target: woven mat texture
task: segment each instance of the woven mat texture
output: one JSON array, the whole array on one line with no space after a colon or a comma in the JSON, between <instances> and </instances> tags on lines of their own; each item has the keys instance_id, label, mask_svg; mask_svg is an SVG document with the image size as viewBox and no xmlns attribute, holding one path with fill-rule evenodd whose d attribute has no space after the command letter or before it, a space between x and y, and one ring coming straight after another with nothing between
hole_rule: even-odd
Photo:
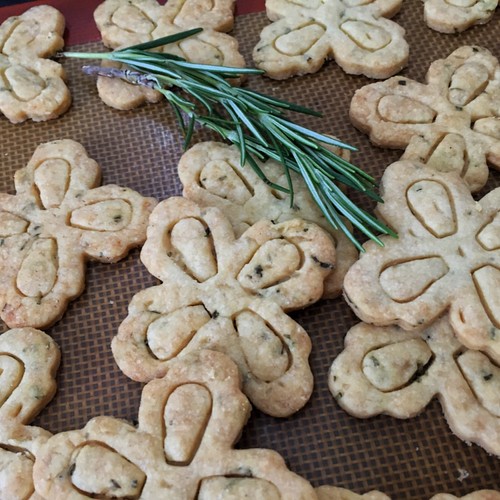
<instances>
[{"instance_id":1,"label":"woven mat texture","mask_svg":"<svg viewBox=\"0 0 500 500\"><path fill-rule=\"evenodd\" d=\"M309 332L313 342L311 361L315 377L315 389L310 401L302 411L288 419L275 419L254 411L238 445L242 447L269 447L283 454L292 470L304 476L315 485L333 484L362 492L376 487L397 499L424 499L439 491L463 494L479 488L500 488L500 462L477 446L468 446L452 434L446 423L439 403L435 400L416 418L403 420L382 416L362 421L350 416L336 405L327 388L327 373L333 359L342 350L344 333L358 320L341 298L319 303L292 316ZM103 169L103 182L120 184L161 199L181 192L175 168L182 151L182 139L169 108L162 104L147 106L131 112L119 112L107 107L99 100L93 80L80 73L80 61L64 60L74 101L70 111L58 120L39 124L29 122L15 126L0 117L0 190L13 193L13 173L25 166L38 144L56 139L70 138L81 142ZM61 321L48 331L62 348L62 362L58 377L58 393L34 423L55 432L81 427L93 416L108 415L131 420L136 418L142 385L126 378L117 367L111 354L110 343L126 313L128 303L134 294L156 283L139 261L139 252L135 249L124 261L111 265L89 263L84 294L72 303ZM399 158L401 152L378 149L372 146L365 136L355 130L348 120L349 103L355 89L372 82L364 77L347 75L331 61L317 74L278 82L260 77L249 78L248 87L324 111L324 118L299 117L298 121L321 131L334 134L359 148L352 161L379 178L387 165ZM442 35L427 28L423 20L423 4L416 0L405 0L402 10L394 19L406 29L411 52L409 65L401 74L422 82L432 60L445 57L459 46L467 44L483 45L500 58L500 11L489 24L455 35ZM234 32L249 63L261 29L269 22L263 12L238 17ZM79 51L102 50L101 44L94 43L72 48ZM500 184L499 172L492 172L486 191ZM195 135L194 141L216 138L202 130ZM371 208L370 202L354 196L366 208ZM468 478L459 480L461 468L467 471Z\"/></svg>"}]
</instances>

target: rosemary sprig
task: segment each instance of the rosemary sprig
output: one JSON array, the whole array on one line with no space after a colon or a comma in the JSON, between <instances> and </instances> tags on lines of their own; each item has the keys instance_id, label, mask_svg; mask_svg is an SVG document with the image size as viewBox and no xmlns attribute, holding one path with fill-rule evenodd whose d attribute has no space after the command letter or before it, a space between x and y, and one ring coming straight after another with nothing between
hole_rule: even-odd
<instances>
[{"instance_id":1,"label":"rosemary sprig","mask_svg":"<svg viewBox=\"0 0 500 500\"><path fill-rule=\"evenodd\" d=\"M348 220L369 238L382 245L376 233L396 235L392 230L352 202L338 186L339 182L364 193L373 200L382 201L377 193L375 180L365 172L333 153L324 145L331 145L354 151L355 148L341 141L299 125L285 117L285 112L290 111L317 116L318 112L246 88L232 86L228 80L247 74L262 74L260 70L249 68L238 68L192 63L174 55L151 50L180 40L198 33L202 29L194 29L156 40L107 53L93 53L63 52L64 57L110 60L126 65L129 69L120 69L107 67L84 66L84 71L90 74L121 78L131 83L150 87L162 93L172 107L185 137L185 148L189 144L196 123L212 130L239 148L242 165L247 163L263 181L275 189L288 193L293 206L293 187L290 175L290 169L302 175L314 199L332 226L343 231L359 250L363 251L362 246L348 229L342 217ZM287 187L277 185L268 180L256 160L264 161L270 158L283 164L287 180ZM189 98L174 92L174 88L182 90Z\"/></svg>"}]
</instances>

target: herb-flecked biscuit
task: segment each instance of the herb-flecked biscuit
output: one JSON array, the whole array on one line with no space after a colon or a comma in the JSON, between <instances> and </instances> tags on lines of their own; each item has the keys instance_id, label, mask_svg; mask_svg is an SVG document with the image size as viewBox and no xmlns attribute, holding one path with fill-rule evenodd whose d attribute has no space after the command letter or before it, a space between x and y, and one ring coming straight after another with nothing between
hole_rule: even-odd
<instances>
[{"instance_id":1,"label":"herb-flecked biscuit","mask_svg":"<svg viewBox=\"0 0 500 500\"><path fill-rule=\"evenodd\" d=\"M290 0L266 0L267 15L273 23L263 29L260 39L253 52L253 58L256 66L265 71L267 76L276 79L282 79L318 71L327 59L334 59L347 74L362 74L371 78L386 78L398 72L406 65L408 58L408 45L404 38L405 29L386 18L395 14L401 6L401 0L369 0L365 2L358 2L350 0L312 0L307 2Z\"/></svg>"},{"instance_id":2,"label":"herb-flecked biscuit","mask_svg":"<svg viewBox=\"0 0 500 500\"><path fill-rule=\"evenodd\" d=\"M64 82L65 73L61 65L45 58L55 54L65 44L62 37L65 26L65 19L58 10L50 6L40 5L31 8L19 16L10 17L0 25L0 82L0 111L13 123L19 123L29 119L36 121L44 121L56 118L67 110L71 102L70 93Z\"/></svg>"},{"instance_id":3,"label":"herb-flecked biscuit","mask_svg":"<svg viewBox=\"0 0 500 500\"><path fill-rule=\"evenodd\" d=\"M202 206L212 206L220 208L231 222L238 237L253 224L264 218L279 222L299 217L317 224L330 234L336 248L335 266L330 274L326 277L323 296L328 299L340 295L345 274L357 258L358 252L341 230L334 230L313 200L301 176L292 171L290 173L294 188L294 204L290 207L290 199L288 195L272 188L261 179L249 165L241 165L239 152L236 147L217 142L203 142L192 146L180 159L178 170L183 189L183 196L194 201ZM282 166L271 159L264 163L256 160L260 168L268 179L278 185L287 186L287 180ZM335 153L348 160L349 156L348 151L336 148Z\"/></svg>"},{"instance_id":4,"label":"herb-flecked biscuit","mask_svg":"<svg viewBox=\"0 0 500 500\"><path fill-rule=\"evenodd\" d=\"M425 85L398 75L386 81L368 85L356 91L350 106L350 119L356 127L370 136L370 140L377 146L401 149L407 148L402 158L422 162L439 171L445 172L452 171L464 178L473 192L480 190L486 183L488 176L488 165L500 170L500 67L497 59L486 49L474 46L462 46L445 59L434 61L428 71Z\"/></svg>"},{"instance_id":5,"label":"herb-flecked biscuit","mask_svg":"<svg viewBox=\"0 0 500 500\"><path fill-rule=\"evenodd\" d=\"M390 500L390 497L379 491L371 491L364 494L357 494L349 490L343 488L325 485L315 489L318 499L319 500Z\"/></svg>"},{"instance_id":6,"label":"herb-flecked biscuit","mask_svg":"<svg viewBox=\"0 0 500 500\"><path fill-rule=\"evenodd\" d=\"M84 290L85 260L91 259L103 262L115 262L125 256L130 248L140 245L145 239L148 216L155 204L155 200L143 197L133 190L113 185L97 187L100 181L100 167L87 154L82 145L68 138L43 144L37 148L27 166L15 173L16 196L0 192L0 317L11 327L29 326L41 328L51 325L63 315L69 301L75 298Z\"/></svg>"},{"instance_id":7,"label":"herb-flecked biscuit","mask_svg":"<svg viewBox=\"0 0 500 500\"><path fill-rule=\"evenodd\" d=\"M377 212L398 234L398 239L382 237L385 246L381 247L371 242L365 244L366 251L347 273L344 282L344 295L354 311L363 321L379 325L397 324L407 330L429 325L448 309L451 324L460 342L470 349L484 350L497 363L500 358L500 188L491 191L478 202L474 201L465 183L453 173L439 173L415 162L401 161L393 164L386 169L381 182L381 193L385 203L377 205Z\"/></svg>"},{"instance_id":8,"label":"herb-flecked biscuit","mask_svg":"<svg viewBox=\"0 0 500 500\"><path fill-rule=\"evenodd\" d=\"M45 498L64 499L115 497L145 499L170 498L180 500L226 498L255 498L301 500L315 499L314 490L308 482L288 470L282 457L273 451L264 449L232 449L252 409L240 389L240 380L237 367L229 358L221 353L206 350L175 361L164 378L152 381L144 388L140 405L137 428L121 420L108 417L97 417L88 422L84 428L55 435L45 444L35 462L34 475L36 491Z\"/></svg>"},{"instance_id":9,"label":"herb-flecked biscuit","mask_svg":"<svg viewBox=\"0 0 500 500\"><path fill-rule=\"evenodd\" d=\"M300 220L287 221L277 224L264 220L250 227L240 238L236 239L230 223L216 207L202 208L185 198L171 198L160 203L151 215L146 243L141 253L141 259L149 271L164 283L135 294L129 307L129 312L112 343L113 354L121 370L133 380L147 381L164 376L175 359L197 350L208 348L224 352L236 362L243 376L243 390L252 402L263 411L274 416L287 416L299 410L310 397L313 380L308 361L311 345L307 333L284 312L307 306L320 298L323 291L323 282L335 259L335 250L328 235L316 225Z\"/></svg>"},{"instance_id":10,"label":"herb-flecked biscuit","mask_svg":"<svg viewBox=\"0 0 500 500\"><path fill-rule=\"evenodd\" d=\"M475 25L484 24L488 22L493 16L498 5L498 0L485 0L469 1L463 2L459 0L424 0L424 16L426 24L431 28L439 32L446 33L454 33L461 32Z\"/></svg>"},{"instance_id":11,"label":"herb-flecked biscuit","mask_svg":"<svg viewBox=\"0 0 500 500\"><path fill-rule=\"evenodd\" d=\"M94 18L106 46L115 49L146 42L193 28L203 27L202 32L176 43L164 46L161 50L184 58L191 62L238 67L245 67L245 61L239 51L236 39L224 33L233 29L235 0L216 0L212 2L206 2L202 0L168 0L165 5L161 5L155 0L106 0L94 11ZM162 100L162 94L152 89L136 86L116 78L99 77L97 83L98 91L101 98L108 106L123 110L132 109L144 103L154 103ZM105 62L104 66L120 67L115 63Z\"/></svg>"},{"instance_id":12,"label":"herb-flecked biscuit","mask_svg":"<svg viewBox=\"0 0 500 500\"><path fill-rule=\"evenodd\" d=\"M344 350L334 361L329 372L329 386L333 396L341 407L354 416L364 418L384 413L399 418L411 418L423 410L433 397L438 396L451 430L463 441L476 443L490 453L500 456L500 368L486 353L466 349L456 338L446 315L425 329L408 333L395 326L379 327L360 323L351 329L346 336Z\"/></svg>"}]
</instances>

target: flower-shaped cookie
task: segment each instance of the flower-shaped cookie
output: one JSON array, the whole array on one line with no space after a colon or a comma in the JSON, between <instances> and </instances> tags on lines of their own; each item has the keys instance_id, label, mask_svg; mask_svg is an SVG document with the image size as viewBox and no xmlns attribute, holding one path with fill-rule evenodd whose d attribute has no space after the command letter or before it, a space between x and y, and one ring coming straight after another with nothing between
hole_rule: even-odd
<instances>
[{"instance_id":1,"label":"flower-shaped cookie","mask_svg":"<svg viewBox=\"0 0 500 500\"><path fill-rule=\"evenodd\" d=\"M161 5L155 0L105 0L95 11L94 18L105 45L114 49L146 42L193 28L202 27L205 31L174 44L163 46L162 51L174 54L193 62L244 68L245 62L239 51L236 39L222 32L230 31L233 26L234 0L218 0L207 2L203 0L168 0L165 6ZM118 79L99 77L97 85L100 97L107 105L122 110L134 108L144 103L158 102L163 96L155 90L130 84Z\"/></svg>"},{"instance_id":2,"label":"flower-shaped cookie","mask_svg":"<svg viewBox=\"0 0 500 500\"><path fill-rule=\"evenodd\" d=\"M58 347L50 337L40 331L29 328L9 330L0 337L0 496L4 499L39 499L34 490L32 476L33 462L41 445L50 437L50 433L40 428L26 426L49 401L54 395L56 388L54 377L59 364L60 355Z\"/></svg>"},{"instance_id":3,"label":"flower-shaped cookie","mask_svg":"<svg viewBox=\"0 0 500 500\"><path fill-rule=\"evenodd\" d=\"M238 365L243 377L243 389L252 402L263 411L274 416L287 416L301 408L309 399L312 389L312 376L308 363L310 340L305 331L283 311L304 307L321 298L324 278L334 262L335 252L330 237L318 227L301 219L274 224L270 221L262 221L249 228L239 239L235 239L231 224L216 207L202 208L185 198L171 198L158 205L151 215L147 240L140 256L147 269L164 283L135 294L129 307L129 312L112 343L113 354L121 370L134 380L147 381L164 376L175 358L203 348L214 349L228 354Z\"/></svg>"},{"instance_id":4,"label":"flower-shaped cookie","mask_svg":"<svg viewBox=\"0 0 500 500\"><path fill-rule=\"evenodd\" d=\"M314 490L308 482L288 470L281 456L271 450L259 449L232 449L250 413L250 405L239 389L240 382L237 368L226 355L212 351L203 351L195 355L187 356L173 363L164 379L151 381L143 390L137 428L123 421L109 417L94 417L83 429L58 434L51 438L39 453L34 468L34 479L37 492L46 498L74 499L79 498L169 498L180 500L226 498L258 498L302 500L315 498Z\"/></svg>"},{"instance_id":5,"label":"flower-shaped cookie","mask_svg":"<svg viewBox=\"0 0 500 500\"><path fill-rule=\"evenodd\" d=\"M267 76L277 79L284 79L296 75L301 75L318 71L327 59L333 58L345 72L352 74L363 74L372 78L386 78L398 72L406 65L408 58L408 45L404 38L404 29L397 24L385 18L394 15L400 8L402 0L311 0L306 2L302 0L266 0L266 8L268 17L275 22L263 29L260 39L253 52L253 58L256 66L266 72Z\"/></svg>"},{"instance_id":6,"label":"flower-shaped cookie","mask_svg":"<svg viewBox=\"0 0 500 500\"><path fill-rule=\"evenodd\" d=\"M114 185L96 187L100 179L100 169L96 162L89 158L84 148L78 143L71 140L61 140L42 144L36 150L26 168L17 171L15 177L16 195L0 194L0 316L10 327L21 326L48 327L62 316L69 302L80 294L84 289L85 262L88 258L104 262L114 262L125 256L129 249L142 243L145 239L148 216L156 201L143 197L134 191Z\"/></svg>"},{"instance_id":7,"label":"flower-shaped cookie","mask_svg":"<svg viewBox=\"0 0 500 500\"><path fill-rule=\"evenodd\" d=\"M426 24L431 28L439 32L446 33L454 33L461 32L475 25L487 23L493 16L498 5L498 0L469 0L465 1L455 0L424 0L424 16Z\"/></svg>"},{"instance_id":8,"label":"flower-shaped cookie","mask_svg":"<svg viewBox=\"0 0 500 500\"><path fill-rule=\"evenodd\" d=\"M290 172L294 188L294 204L291 208L289 196L272 188L261 179L249 165L241 166L240 155L235 147L216 142L205 142L197 144L191 148L181 157L178 171L183 188L183 195L203 206L212 206L220 208L231 222L237 237L253 224L264 218L278 223L298 217L316 223L330 234L336 247L336 258L334 270L325 279L324 298L333 298L340 294L345 273L357 258L358 253L342 231L334 230L313 200L302 178L294 172ZM276 184L286 186L287 182L282 166L272 159L264 163L258 162L261 169L269 180ZM348 152L337 147L336 153L345 156Z\"/></svg>"},{"instance_id":9,"label":"flower-shaped cookie","mask_svg":"<svg viewBox=\"0 0 500 500\"><path fill-rule=\"evenodd\" d=\"M465 46L456 50L445 59L433 61L427 74L427 85L406 78L397 76L386 81L368 85L356 91L351 103L350 117L354 125L362 131L369 134L372 143L384 147L406 149L403 159L420 161L439 171L452 171L464 178L472 191L477 191L485 185L488 177L488 163L495 168L500 168L500 67L498 61L488 50L478 47Z\"/></svg>"},{"instance_id":10,"label":"flower-shaped cookie","mask_svg":"<svg viewBox=\"0 0 500 500\"><path fill-rule=\"evenodd\" d=\"M426 329L413 332L406 332L395 326L387 327L359 324L349 331L345 340L345 349L333 362L329 375L330 391L341 407L354 416L365 418L383 413L399 418L410 418L421 412L434 396L439 396L445 416L452 431L464 441L476 443L491 453L500 455L500 367L483 352L468 350L456 338L446 315Z\"/></svg>"},{"instance_id":11,"label":"flower-shaped cookie","mask_svg":"<svg viewBox=\"0 0 500 500\"><path fill-rule=\"evenodd\" d=\"M500 358L500 187L489 193L479 202L474 201L464 182L452 173L442 174L416 163L401 160L388 167L382 179L381 192L385 202L377 207L379 215L398 232L399 239L383 238L385 247L366 242L366 253L349 269L344 282L344 294L354 311L363 321L379 325L398 324L406 330L430 324L448 308L451 324L460 342L469 348L486 351L497 363Z\"/></svg>"},{"instance_id":12,"label":"flower-shaped cookie","mask_svg":"<svg viewBox=\"0 0 500 500\"><path fill-rule=\"evenodd\" d=\"M12 17L4 21L0 27L0 71L2 75L0 79L0 111L13 123L18 123L26 120L43 121L56 118L67 110L71 102L70 93L64 82L65 74L61 65L45 58L54 54L64 46L63 36L65 21L61 13L53 7L43 5L33 7L20 16Z\"/></svg>"}]
</instances>

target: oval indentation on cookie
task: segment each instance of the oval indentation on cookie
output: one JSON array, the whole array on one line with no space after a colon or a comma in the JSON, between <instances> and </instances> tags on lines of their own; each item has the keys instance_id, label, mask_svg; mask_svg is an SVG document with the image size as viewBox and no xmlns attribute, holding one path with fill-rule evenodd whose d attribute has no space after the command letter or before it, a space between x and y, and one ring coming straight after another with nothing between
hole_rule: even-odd
<instances>
[{"instance_id":1,"label":"oval indentation on cookie","mask_svg":"<svg viewBox=\"0 0 500 500\"><path fill-rule=\"evenodd\" d=\"M176 14L171 21L178 26L187 26L193 24L193 6L189 1L183 0L182 2L178 2L179 6L176 8L178 9ZM195 11L198 15L202 15L211 11L215 8L214 0L198 0L196 3Z\"/></svg>"},{"instance_id":2,"label":"oval indentation on cookie","mask_svg":"<svg viewBox=\"0 0 500 500\"><path fill-rule=\"evenodd\" d=\"M29 224L29 222L14 214L8 212L0 211L0 237L4 238L15 235L25 233Z\"/></svg>"},{"instance_id":3,"label":"oval indentation on cookie","mask_svg":"<svg viewBox=\"0 0 500 500\"><path fill-rule=\"evenodd\" d=\"M16 358L8 354L2 353L0 356L0 406L3 406L4 404L21 383L25 371L24 364ZM21 406L15 415L9 415L12 417L16 417L20 412L22 408Z\"/></svg>"},{"instance_id":4,"label":"oval indentation on cookie","mask_svg":"<svg viewBox=\"0 0 500 500\"><path fill-rule=\"evenodd\" d=\"M457 229L456 216L454 206L451 198L446 187L438 181L430 180L422 180L414 183L408 188L406 195L409 208L422 225L437 238L443 238L456 233Z\"/></svg>"},{"instance_id":5,"label":"oval indentation on cookie","mask_svg":"<svg viewBox=\"0 0 500 500\"><path fill-rule=\"evenodd\" d=\"M500 214L498 211L492 220L485 225L479 232L476 237L479 243L484 249L489 250L494 250L500 248Z\"/></svg>"},{"instance_id":6,"label":"oval indentation on cookie","mask_svg":"<svg viewBox=\"0 0 500 500\"><path fill-rule=\"evenodd\" d=\"M74 452L69 470L73 485L82 492L89 494L94 498L123 498L135 500L139 498L146 480L146 476L142 470L113 449L97 442L93 442L80 447Z\"/></svg>"},{"instance_id":7,"label":"oval indentation on cookie","mask_svg":"<svg viewBox=\"0 0 500 500\"><path fill-rule=\"evenodd\" d=\"M433 357L433 353L427 344L421 339L413 339L381 347L370 352L363 358L363 373L374 386L381 391L386 392L398 390L408 385L425 373Z\"/></svg>"},{"instance_id":8,"label":"oval indentation on cookie","mask_svg":"<svg viewBox=\"0 0 500 500\"><path fill-rule=\"evenodd\" d=\"M32 478L33 468L33 461L28 455L17 450L10 450L0 446L0 464L2 493L7 496L3 498L24 499L29 499L34 492L34 487Z\"/></svg>"},{"instance_id":9,"label":"oval indentation on cookie","mask_svg":"<svg viewBox=\"0 0 500 500\"><path fill-rule=\"evenodd\" d=\"M450 133L443 136L435 143L431 152L425 164L438 172L454 172L458 175L463 176L465 172L467 161L466 146L464 138L459 134Z\"/></svg>"},{"instance_id":10,"label":"oval indentation on cookie","mask_svg":"<svg viewBox=\"0 0 500 500\"><path fill-rule=\"evenodd\" d=\"M487 69L484 65L477 63L471 62L462 65L454 72L449 85L448 97L451 103L458 107L462 107L468 104L480 94L484 91L489 81L489 74Z\"/></svg>"},{"instance_id":11,"label":"oval indentation on cookie","mask_svg":"<svg viewBox=\"0 0 500 500\"><path fill-rule=\"evenodd\" d=\"M147 16L147 14L135 6L126 4L119 7L112 15L111 20L116 26L126 31L135 33L146 34L150 34L157 26L155 22Z\"/></svg>"},{"instance_id":12,"label":"oval indentation on cookie","mask_svg":"<svg viewBox=\"0 0 500 500\"><path fill-rule=\"evenodd\" d=\"M346 6L350 7L354 7L366 5L372 3L373 3L374 0L343 0L343 2Z\"/></svg>"},{"instance_id":13,"label":"oval indentation on cookie","mask_svg":"<svg viewBox=\"0 0 500 500\"><path fill-rule=\"evenodd\" d=\"M130 224L132 216L132 207L127 201L118 199L111 199L93 203L73 211L70 216L70 225L81 229L105 232L109 232L120 231Z\"/></svg>"},{"instance_id":14,"label":"oval indentation on cookie","mask_svg":"<svg viewBox=\"0 0 500 500\"><path fill-rule=\"evenodd\" d=\"M380 275L380 283L382 288L389 297L393 300L401 303L410 302L420 296L434 283L447 274L449 268L443 259L438 256L432 256L402 262L400 261L394 263L385 268Z\"/></svg>"},{"instance_id":15,"label":"oval indentation on cookie","mask_svg":"<svg viewBox=\"0 0 500 500\"><path fill-rule=\"evenodd\" d=\"M195 305L182 308L165 315L161 316L149 325L146 336L149 348L156 358L160 360L170 360L179 354L188 344L200 328L202 328L211 318L206 309L201 305Z\"/></svg>"},{"instance_id":16,"label":"oval indentation on cookie","mask_svg":"<svg viewBox=\"0 0 500 500\"><path fill-rule=\"evenodd\" d=\"M217 46L195 38L190 38L180 42L179 46L186 60L193 62L198 62L208 64L223 65L224 61L224 54Z\"/></svg>"},{"instance_id":17,"label":"oval indentation on cookie","mask_svg":"<svg viewBox=\"0 0 500 500\"><path fill-rule=\"evenodd\" d=\"M34 182L38 190L43 207L48 208L53 208L57 207L61 204L68 189L70 180L71 167L66 160L56 158L52 158L44 161L37 167L34 173Z\"/></svg>"},{"instance_id":18,"label":"oval indentation on cookie","mask_svg":"<svg viewBox=\"0 0 500 500\"><path fill-rule=\"evenodd\" d=\"M17 64L9 67L4 71L4 76L13 93L18 100L26 102L30 101L39 96L46 87L46 81L34 72L23 66Z\"/></svg>"},{"instance_id":19,"label":"oval indentation on cookie","mask_svg":"<svg viewBox=\"0 0 500 500\"><path fill-rule=\"evenodd\" d=\"M387 95L382 97L378 103L377 109L380 116L383 120L396 123L410 124L425 123L432 123L436 116L436 112L428 106L411 98L395 95Z\"/></svg>"},{"instance_id":20,"label":"oval indentation on cookie","mask_svg":"<svg viewBox=\"0 0 500 500\"><path fill-rule=\"evenodd\" d=\"M316 9L320 7L324 1L325 0L288 0L290 4L291 3L297 5L301 7L304 7L308 9Z\"/></svg>"},{"instance_id":21,"label":"oval indentation on cookie","mask_svg":"<svg viewBox=\"0 0 500 500\"><path fill-rule=\"evenodd\" d=\"M478 294L485 311L490 321L496 328L500 328L500 269L494 266L489 265L481 267L471 274Z\"/></svg>"},{"instance_id":22,"label":"oval indentation on cookie","mask_svg":"<svg viewBox=\"0 0 500 500\"><path fill-rule=\"evenodd\" d=\"M58 267L57 248L57 242L53 239L43 239L41 238L34 241L22 263L17 276L17 287L19 291L27 297L38 298L46 296L53 288L57 280Z\"/></svg>"},{"instance_id":23,"label":"oval indentation on cookie","mask_svg":"<svg viewBox=\"0 0 500 500\"><path fill-rule=\"evenodd\" d=\"M210 230L202 221L194 218L185 218L176 223L171 230L171 245L179 254L173 258L179 264L181 264L187 273L200 282L206 281L217 274L217 262Z\"/></svg>"},{"instance_id":24,"label":"oval indentation on cookie","mask_svg":"<svg viewBox=\"0 0 500 500\"><path fill-rule=\"evenodd\" d=\"M202 187L211 193L223 199L226 199L240 205L244 205L254 194L254 190L239 171L238 168L231 165L228 161L220 160L214 160L207 163L205 167L201 170L199 181Z\"/></svg>"},{"instance_id":25,"label":"oval indentation on cookie","mask_svg":"<svg viewBox=\"0 0 500 500\"><path fill-rule=\"evenodd\" d=\"M19 52L19 49L27 47L34 41L35 33L37 34L39 30L39 26L30 26L29 22L19 20L10 26L10 33L5 42L2 48L2 54L11 55Z\"/></svg>"},{"instance_id":26,"label":"oval indentation on cookie","mask_svg":"<svg viewBox=\"0 0 500 500\"><path fill-rule=\"evenodd\" d=\"M496 417L500 417L500 368L493 363L483 352L469 350L457 358L457 362L463 374L472 390L481 404L485 408Z\"/></svg>"},{"instance_id":27,"label":"oval indentation on cookie","mask_svg":"<svg viewBox=\"0 0 500 500\"><path fill-rule=\"evenodd\" d=\"M477 120L474 124L473 128L476 132L493 137L500 140L500 118L492 117L487 118L482 118Z\"/></svg>"},{"instance_id":28,"label":"oval indentation on cookie","mask_svg":"<svg viewBox=\"0 0 500 500\"><path fill-rule=\"evenodd\" d=\"M290 361L288 349L280 337L264 319L254 312L248 310L240 313L235 319L235 328L237 331L240 339L240 343L248 365L252 374L261 381L269 382L277 379L283 375L289 367Z\"/></svg>"},{"instance_id":29,"label":"oval indentation on cookie","mask_svg":"<svg viewBox=\"0 0 500 500\"><path fill-rule=\"evenodd\" d=\"M444 1L450 5L457 7L468 8L473 6L478 3L479 0L446 0Z\"/></svg>"},{"instance_id":30,"label":"oval indentation on cookie","mask_svg":"<svg viewBox=\"0 0 500 500\"><path fill-rule=\"evenodd\" d=\"M165 432L164 445L165 454L168 462L172 465L187 465L192 461L201 442L212 410L212 398L208 389L195 383L180 385L172 392L167 401L164 411Z\"/></svg>"},{"instance_id":31,"label":"oval indentation on cookie","mask_svg":"<svg viewBox=\"0 0 500 500\"><path fill-rule=\"evenodd\" d=\"M341 24L340 28L356 45L365 50L372 52L379 50L389 45L392 39L391 34L381 27L367 22L356 20L348 20Z\"/></svg>"},{"instance_id":32,"label":"oval indentation on cookie","mask_svg":"<svg viewBox=\"0 0 500 500\"><path fill-rule=\"evenodd\" d=\"M267 242L260 246L252 258L241 270L237 277L238 281L245 289L255 291L267 288L286 281L294 272L300 268L302 259L297 247L285 239L274 239Z\"/></svg>"},{"instance_id":33,"label":"oval indentation on cookie","mask_svg":"<svg viewBox=\"0 0 500 500\"><path fill-rule=\"evenodd\" d=\"M297 56L305 54L313 45L317 43L324 34L326 30L325 27L317 23L312 22L293 30L276 38L274 45L276 50L287 56Z\"/></svg>"},{"instance_id":34,"label":"oval indentation on cookie","mask_svg":"<svg viewBox=\"0 0 500 500\"><path fill-rule=\"evenodd\" d=\"M229 498L237 499L238 498L248 498L274 500L280 500L283 498L276 486L270 482L264 479L247 477L239 477L231 475L231 477L211 477L202 480L197 500L207 500ZM249 472L251 475L251 468Z\"/></svg>"}]
</instances>

